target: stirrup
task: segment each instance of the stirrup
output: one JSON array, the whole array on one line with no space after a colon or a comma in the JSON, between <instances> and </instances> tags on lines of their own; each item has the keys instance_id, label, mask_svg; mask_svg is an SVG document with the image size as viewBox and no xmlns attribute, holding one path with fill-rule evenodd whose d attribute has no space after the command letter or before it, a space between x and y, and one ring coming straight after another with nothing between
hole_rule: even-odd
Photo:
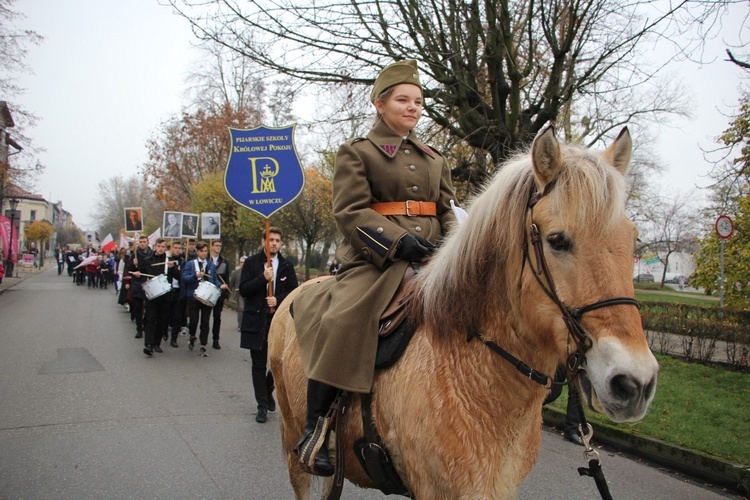
<instances>
[{"instance_id":1,"label":"stirrup","mask_svg":"<svg viewBox=\"0 0 750 500\"><path fill-rule=\"evenodd\" d=\"M323 473L315 467L315 457L326 442L330 429L331 417L327 416L323 417L318 417L314 431L308 436L304 436L300 442L294 450L298 456L301 468L306 472L313 475L322 476L331 476L333 471Z\"/></svg>"}]
</instances>

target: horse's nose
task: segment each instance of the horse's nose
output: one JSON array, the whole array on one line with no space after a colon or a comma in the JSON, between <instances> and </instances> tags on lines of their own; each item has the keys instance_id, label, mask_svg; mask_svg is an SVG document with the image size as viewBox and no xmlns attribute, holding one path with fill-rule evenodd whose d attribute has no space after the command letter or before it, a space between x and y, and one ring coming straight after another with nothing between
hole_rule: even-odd
<instances>
[{"instance_id":1,"label":"horse's nose","mask_svg":"<svg viewBox=\"0 0 750 500\"><path fill-rule=\"evenodd\" d=\"M610 390L614 397L621 401L627 402L636 401L640 399L649 400L655 388L655 377L653 377L644 385L639 381L630 375L620 374L611 378L610 383Z\"/></svg>"}]
</instances>

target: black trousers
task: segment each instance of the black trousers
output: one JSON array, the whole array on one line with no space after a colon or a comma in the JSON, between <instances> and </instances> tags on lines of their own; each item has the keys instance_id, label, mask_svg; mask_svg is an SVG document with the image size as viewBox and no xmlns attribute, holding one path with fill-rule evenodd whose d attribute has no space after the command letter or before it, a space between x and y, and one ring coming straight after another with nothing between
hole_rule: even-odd
<instances>
[{"instance_id":1,"label":"black trousers","mask_svg":"<svg viewBox=\"0 0 750 500\"><path fill-rule=\"evenodd\" d=\"M274 388L274 382L272 374L267 368L268 352L268 338L267 334L273 314L269 314L266 326L266 334L261 349L251 349L250 352L252 365L251 369L254 392L258 409L263 408L268 409L268 403Z\"/></svg>"},{"instance_id":2,"label":"black trousers","mask_svg":"<svg viewBox=\"0 0 750 500\"><path fill-rule=\"evenodd\" d=\"M169 294L166 294L154 299L146 301L145 310L145 328L144 345L160 346L163 336L167 331L170 315L171 317L171 303Z\"/></svg>"},{"instance_id":3,"label":"black trousers","mask_svg":"<svg viewBox=\"0 0 750 500\"><path fill-rule=\"evenodd\" d=\"M212 307L196 300L188 300L189 324L190 337L195 337L198 326L200 323L200 344L204 346L207 345L210 322L210 318Z\"/></svg>"},{"instance_id":4,"label":"black trousers","mask_svg":"<svg viewBox=\"0 0 750 500\"><path fill-rule=\"evenodd\" d=\"M135 320L137 333L143 333L144 317L144 299L132 298L130 305L130 314Z\"/></svg>"},{"instance_id":5,"label":"black trousers","mask_svg":"<svg viewBox=\"0 0 750 500\"><path fill-rule=\"evenodd\" d=\"M224 296L222 294L218 299L213 309L213 315L212 336L213 340L219 340L220 334L221 322L221 318L223 307L225 300Z\"/></svg>"},{"instance_id":6,"label":"black trousers","mask_svg":"<svg viewBox=\"0 0 750 500\"><path fill-rule=\"evenodd\" d=\"M187 301L185 297L180 298L180 293L179 289L174 289L171 295L172 312L170 320L171 336L172 340L176 340L182 327L187 325L186 313Z\"/></svg>"}]
</instances>

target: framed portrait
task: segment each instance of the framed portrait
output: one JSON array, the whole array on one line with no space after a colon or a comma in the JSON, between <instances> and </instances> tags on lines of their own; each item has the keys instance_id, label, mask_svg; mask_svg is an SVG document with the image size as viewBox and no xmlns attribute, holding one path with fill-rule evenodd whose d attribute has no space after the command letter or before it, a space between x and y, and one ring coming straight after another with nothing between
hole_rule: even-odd
<instances>
[{"instance_id":1,"label":"framed portrait","mask_svg":"<svg viewBox=\"0 0 750 500\"><path fill-rule=\"evenodd\" d=\"M201 239L216 239L220 238L221 232L221 226L220 213L201 213Z\"/></svg>"},{"instance_id":2,"label":"framed portrait","mask_svg":"<svg viewBox=\"0 0 750 500\"><path fill-rule=\"evenodd\" d=\"M164 212L163 217L163 238L180 238L182 234L182 212Z\"/></svg>"},{"instance_id":3,"label":"framed portrait","mask_svg":"<svg viewBox=\"0 0 750 500\"><path fill-rule=\"evenodd\" d=\"M124 209L125 223L125 228L127 232L139 232L143 231L143 224L142 207L129 207Z\"/></svg>"},{"instance_id":4,"label":"framed portrait","mask_svg":"<svg viewBox=\"0 0 750 500\"><path fill-rule=\"evenodd\" d=\"M195 238L197 237L198 229L198 214L182 213L181 224L182 225L181 232L181 237Z\"/></svg>"}]
</instances>

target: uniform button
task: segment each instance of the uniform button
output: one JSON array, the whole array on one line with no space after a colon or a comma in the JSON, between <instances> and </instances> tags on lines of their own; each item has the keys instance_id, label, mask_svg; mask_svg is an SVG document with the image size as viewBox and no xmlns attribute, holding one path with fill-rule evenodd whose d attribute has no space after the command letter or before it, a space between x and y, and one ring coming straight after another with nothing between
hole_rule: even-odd
<instances>
[{"instance_id":1,"label":"uniform button","mask_svg":"<svg viewBox=\"0 0 750 500\"><path fill-rule=\"evenodd\" d=\"M409 168L410 170L414 171L416 170L416 166L414 165L410 165Z\"/></svg>"},{"instance_id":2,"label":"uniform button","mask_svg":"<svg viewBox=\"0 0 750 500\"><path fill-rule=\"evenodd\" d=\"M365 257L369 257L370 253L368 249L364 248L366 249L362 249L362 255Z\"/></svg>"},{"instance_id":3,"label":"uniform button","mask_svg":"<svg viewBox=\"0 0 750 500\"><path fill-rule=\"evenodd\" d=\"M408 155L410 154L410 150L406 149L404 150L404 154Z\"/></svg>"},{"instance_id":4,"label":"uniform button","mask_svg":"<svg viewBox=\"0 0 750 500\"><path fill-rule=\"evenodd\" d=\"M384 230L382 227L378 227L376 230L376 231L378 234L382 234Z\"/></svg>"},{"instance_id":5,"label":"uniform button","mask_svg":"<svg viewBox=\"0 0 750 500\"><path fill-rule=\"evenodd\" d=\"M422 230L421 226L416 226L415 229L415 231L419 232L423 231Z\"/></svg>"},{"instance_id":6,"label":"uniform button","mask_svg":"<svg viewBox=\"0 0 750 500\"><path fill-rule=\"evenodd\" d=\"M414 186L411 188L412 192L416 192L418 191L418 187L416 186Z\"/></svg>"}]
</instances>

